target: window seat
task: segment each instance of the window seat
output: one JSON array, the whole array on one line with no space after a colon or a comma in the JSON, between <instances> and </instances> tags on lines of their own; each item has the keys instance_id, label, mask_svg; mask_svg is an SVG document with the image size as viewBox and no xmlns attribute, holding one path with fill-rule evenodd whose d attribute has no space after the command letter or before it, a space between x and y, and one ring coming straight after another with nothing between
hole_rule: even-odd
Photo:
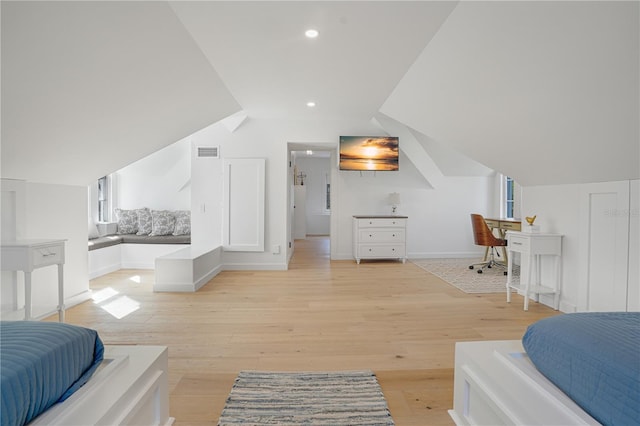
<instances>
[{"instance_id":1,"label":"window seat","mask_svg":"<svg viewBox=\"0 0 640 426\"><path fill-rule=\"evenodd\" d=\"M155 262L156 258L172 253L181 249L190 247L191 235L185 235L175 236L171 235L163 236L140 236L133 234L112 234L88 240L88 265L89 279L93 279L111 272L123 269L155 269Z\"/></svg>"}]
</instances>

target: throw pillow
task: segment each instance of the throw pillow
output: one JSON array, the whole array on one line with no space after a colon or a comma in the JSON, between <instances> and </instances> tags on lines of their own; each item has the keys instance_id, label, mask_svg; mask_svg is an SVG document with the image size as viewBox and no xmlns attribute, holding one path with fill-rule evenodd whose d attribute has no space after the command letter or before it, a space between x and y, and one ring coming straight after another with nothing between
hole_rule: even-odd
<instances>
[{"instance_id":1,"label":"throw pillow","mask_svg":"<svg viewBox=\"0 0 640 426\"><path fill-rule=\"evenodd\" d=\"M120 234L135 234L138 229L138 216L136 210L127 210L116 208L115 211L118 226L117 233Z\"/></svg>"},{"instance_id":2,"label":"throw pillow","mask_svg":"<svg viewBox=\"0 0 640 426\"><path fill-rule=\"evenodd\" d=\"M170 211L162 210L164 211L151 210L152 220L152 230L149 236L155 236L170 235L174 232L175 226L175 218L174 214Z\"/></svg>"},{"instance_id":3,"label":"throw pillow","mask_svg":"<svg viewBox=\"0 0 640 426\"><path fill-rule=\"evenodd\" d=\"M99 234L96 223L91 219L89 219L88 228L88 239L94 239L99 237Z\"/></svg>"},{"instance_id":4,"label":"throw pillow","mask_svg":"<svg viewBox=\"0 0 640 426\"><path fill-rule=\"evenodd\" d=\"M190 215L190 211L178 211L174 212L176 220L175 225L175 229L172 235L190 235L191 230Z\"/></svg>"},{"instance_id":5,"label":"throw pillow","mask_svg":"<svg viewBox=\"0 0 640 426\"><path fill-rule=\"evenodd\" d=\"M149 235L152 231L152 216L150 210L147 208L144 208L136 210L137 214L138 222L138 230L136 235Z\"/></svg>"}]
</instances>

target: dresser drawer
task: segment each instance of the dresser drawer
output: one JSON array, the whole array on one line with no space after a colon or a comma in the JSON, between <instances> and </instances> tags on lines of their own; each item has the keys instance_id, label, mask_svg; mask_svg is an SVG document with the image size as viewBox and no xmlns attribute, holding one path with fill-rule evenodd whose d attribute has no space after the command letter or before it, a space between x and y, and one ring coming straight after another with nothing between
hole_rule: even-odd
<instances>
[{"instance_id":1,"label":"dresser drawer","mask_svg":"<svg viewBox=\"0 0 640 426\"><path fill-rule=\"evenodd\" d=\"M385 229L380 230L380 229L364 229L360 230L359 237L360 243L369 243L378 242L382 243L393 242L405 242L405 233L403 229L393 229L389 230Z\"/></svg>"},{"instance_id":2,"label":"dresser drawer","mask_svg":"<svg viewBox=\"0 0 640 426\"><path fill-rule=\"evenodd\" d=\"M402 218L368 218L364 219L358 219L358 228L379 227L405 227L406 219Z\"/></svg>"},{"instance_id":3,"label":"dresser drawer","mask_svg":"<svg viewBox=\"0 0 640 426\"><path fill-rule=\"evenodd\" d=\"M500 223L500 227L504 230L508 230L519 231L521 230L521 224L518 222L513 222L501 221Z\"/></svg>"},{"instance_id":4,"label":"dresser drawer","mask_svg":"<svg viewBox=\"0 0 640 426\"><path fill-rule=\"evenodd\" d=\"M32 264L34 268L50 265L56 264L63 263L64 259L64 252L62 246L52 246L50 247L43 247L37 248L31 251L32 260Z\"/></svg>"},{"instance_id":5,"label":"dresser drawer","mask_svg":"<svg viewBox=\"0 0 640 426\"><path fill-rule=\"evenodd\" d=\"M371 245L364 244L359 249L361 258L397 258L405 257L405 248L404 244Z\"/></svg>"}]
</instances>

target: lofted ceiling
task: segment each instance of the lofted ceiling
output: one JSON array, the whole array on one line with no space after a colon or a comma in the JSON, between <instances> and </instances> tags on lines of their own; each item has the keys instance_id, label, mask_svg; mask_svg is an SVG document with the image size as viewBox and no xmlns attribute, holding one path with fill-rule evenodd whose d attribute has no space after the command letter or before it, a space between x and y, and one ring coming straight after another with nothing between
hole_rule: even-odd
<instances>
[{"instance_id":1,"label":"lofted ceiling","mask_svg":"<svg viewBox=\"0 0 640 426\"><path fill-rule=\"evenodd\" d=\"M371 119L456 6L456 2L447 1L407 2L329 2L325 1L271 2L257 2L175 1L170 5L249 117L288 119ZM305 38L306 29L315 29L320 32L316 39ZM310 101L317 103L313 109L305 105Z\"/></svg>"},{"instance_id":2,"label":"lofted ceiling","mask_svg":"<svg viewBox=\"0 0 640 426\"><path fill-rule=\"evenodd\" d=\"M333 1L91 1L1 1L2 59L2 177L42 182L84 185L230 116L236 128L246 117L280 121L313 121L316 128L378 120L415 137L414 149L421 145L435 161L453 150L510 175L524 185L582 182L638 178L638 78L638 2ZM464 175L469 168L450 155L447 170ZM303 33L310 28L318 29L319 37L309 40Z\"/></svg>"}]
</instances>

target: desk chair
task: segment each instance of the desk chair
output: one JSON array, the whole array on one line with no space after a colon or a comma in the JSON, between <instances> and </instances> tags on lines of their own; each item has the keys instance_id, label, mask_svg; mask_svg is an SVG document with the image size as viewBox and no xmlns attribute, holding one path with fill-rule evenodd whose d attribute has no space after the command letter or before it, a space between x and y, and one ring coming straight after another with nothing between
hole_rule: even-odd
<instances>
[{"instance_id":1,"label":"desk chair","mask_svg":"<svg viewBox=\"0 0 640 426\"><path fill-rule=\"evenodd\" d=\"M469 269L473 269L477 266L480 266L476 273L482 273L485 268L491 268L495 266L499 267L506 268L506 264L495 261L494 252L499 258L499 254L495 247L503 247L507 246L507 240L495 237L491 230L485 221L482 215L476 214L471 214L471 219L475 244L481 246L488 247L490 252L489 260L484 262L476 263L469 266ZM503 275L507 275L507 271L505 270Z\"/></svg>"}]
</instances>

